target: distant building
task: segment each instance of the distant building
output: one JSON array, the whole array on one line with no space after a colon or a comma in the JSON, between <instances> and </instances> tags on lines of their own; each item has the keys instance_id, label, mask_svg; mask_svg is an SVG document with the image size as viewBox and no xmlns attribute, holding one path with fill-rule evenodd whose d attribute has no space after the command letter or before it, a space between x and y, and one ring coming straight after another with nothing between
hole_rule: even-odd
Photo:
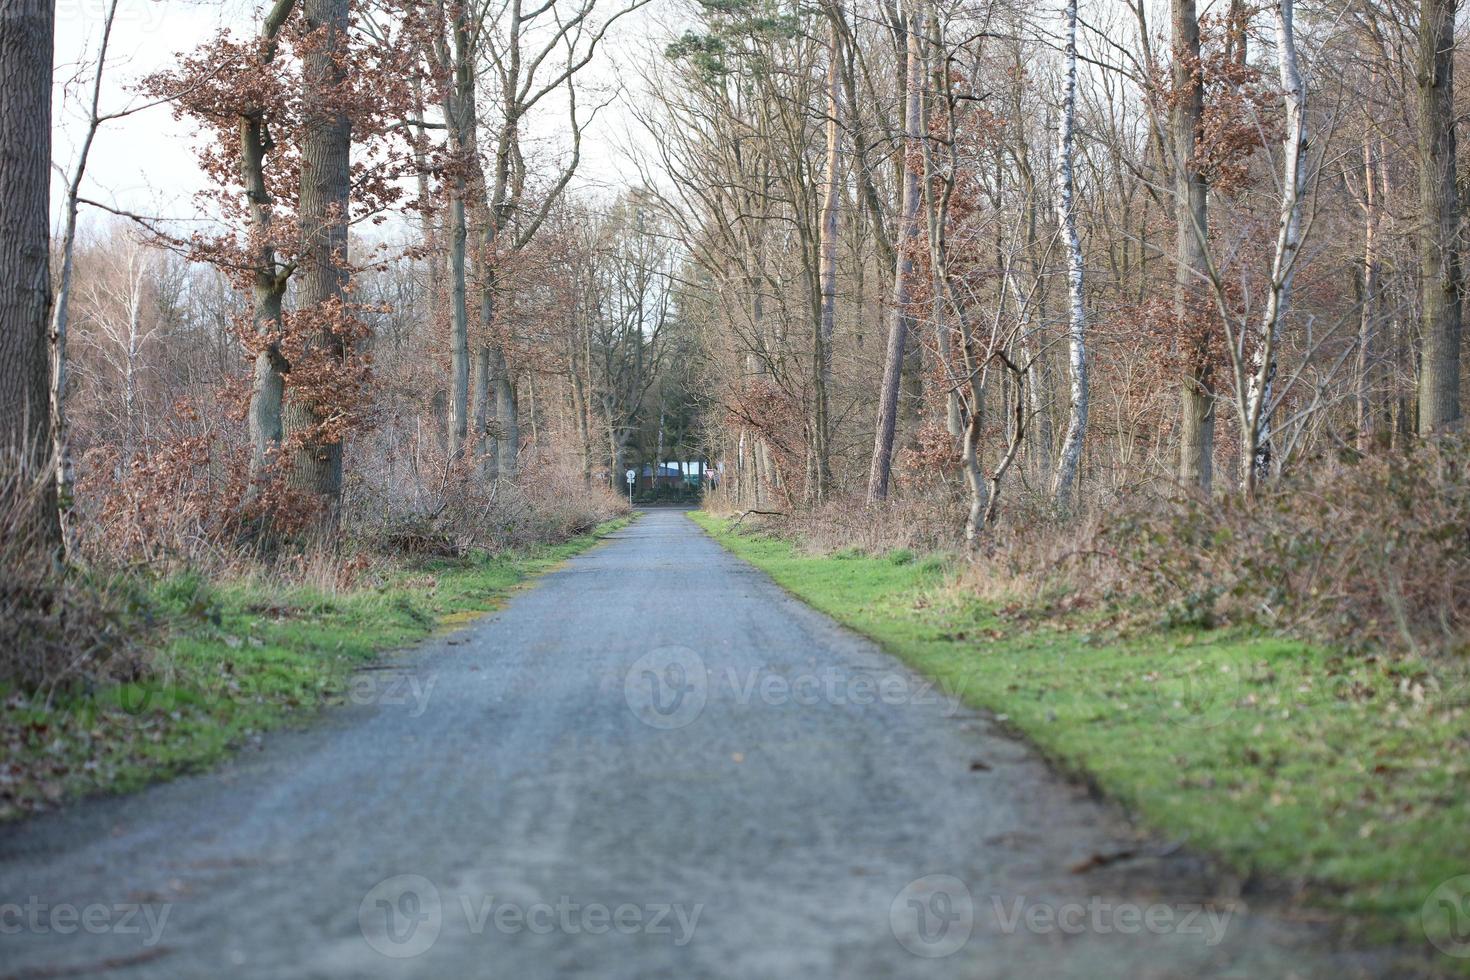
<instances>
[{"instance_id":1,"label":"distant building","mask_svg":"<svg viewBox=\"0 0 1470 980\"><path fill-rule=\"evenodd\" d=\"M656 467L644 465L639 472L638 489L647 490L662 488L687 487L692 490L698 490L713 471L703 460L683 462L673 461L660 464Z\"/></svg>"}]
</instances>

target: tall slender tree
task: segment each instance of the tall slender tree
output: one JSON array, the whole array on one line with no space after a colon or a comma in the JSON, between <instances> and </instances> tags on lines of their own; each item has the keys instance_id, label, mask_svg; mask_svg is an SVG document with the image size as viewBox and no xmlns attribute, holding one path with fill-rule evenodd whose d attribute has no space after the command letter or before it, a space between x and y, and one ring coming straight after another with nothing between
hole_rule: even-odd
<instances>
[{"instance_id":1,"label":"tall slender tree","mask_svg":"<svg viewBox=\"0 0 1470 980\"><path fill-rule=\"evenodd\" d=\"M299 302L304 312L318 321L305 343L304 359L342 360L347 340L341 332L344 309L349 220L351 123L344 107L350 0L303 0L304 27L313 35L303 56L303 128L299 206L302 247ZM283 436L295 442L288 478L290 486L316 496L334 522L341 496L343 436L309 390L294 384L288 391L282 411Z\"/></svg>"},{"instance_id":2,"label":"tall slender tree","mask_svg":"<svg viewBox=\"0 0 1470 980\"><path fill-rule=\"evenodd\" d=\"M10 486L28 495L22 502L31 512L25 519L39 534L44 547L61 545L54 482L48 479L31 494L30 479L43 476L52 454L48 333L52 293L49 272L51 113L51 75L54 40L54 4L49 0L0 0L0 148L0 282L0 456L22 471L21 479Z\"/></svg>"},{"instance_id":3,"label":"tall slender tree","mask_svg":"<svg viewBox=\"0 0 1470 980\"><path fill-rule=\"evenodd\" d=\"M1442 430L1460 419L1461 267L1458 243L1461 214L1457 183L1453 71L1457 0L1423 0L1421 7L1417 75L1419 94L1417 110L1421 215L1419 241L1421 308L1423 344L1419 383L1418 432L1422 435Z\"/></svg>"},{"instance_id":4,"label":"tall slender tree","mask_svg":"<svg viewBox=\"0 0 1470 980\"><path fill-rule=\"evenodd\" d=\"M1077 73L1077 0L1067 0L1062 110L1059 125L1057 185L1057 215L1066 257L1069 310L1068 351L1069 379L1069 414L1053 484L1053 495L1058 508L1065 512L1071 508L1087 424L1089 405L1088 369L1083 257L1077 227L1074 158Z\"/></svg>"},{"instance_id":5,"label":"tall slender tree","mask_svg":"<svg viewBox=\"0 0 1470 980\"><path fill-rule=\"evenodd\" d=\"M1308 189L1307 89L1302 76L1295 35L1294 0L1278 0L1272 7L1278 71L1285 107L1282 154L1281 193L1277 232L1261 325L1254 345L1239 407L1242 442L1241 490L1249 496L1270 473L1273 462L1273 425L1277 344L1283 321L1290 308L1302 241L1302 208Z\"/></svg>"},{"instance_id":6,"label":"tall slender tree","mask_svg":"<svg viewBox=\"0 0 1470 980\"><path fill-rule=\"evenodd\" d=\"M1185 486L1196 486L1208 493L1211 487L1214 434L1214 402L1210 389L1209 331L1202 319L1209 314L1201 299L1202 287L1207 284L1208 202L1206 180L1200 164L1200 140L1204 103L1204 83L1196 0L1170 0L1173 33L1171 131L1174 160L1176 221L1174 314L1180 333L1182 366L1181 395L1180 478Z\"/></svg>"},{"instance_id":7,"label":"tall slender tree","mask_svg":"<svg viewBox=\"0 0 1470 980\"><path fill-rule=\"evenodd\" d=\"M272 153L278 148L269 129L271 108L259 99L245 99L238 110L238 176L243 187L250 224L249 257L251 268L252 326L258 348L253 367L251 395L247 418L251 442L250 472L253 478L262 478L282 442L282 408L287 364L280 349L283 303L293 266L279 261L275 244L274 207L268 176ZM276 0L261 23L256 57L261 68L268 67L278 52L281 33L295 6L295 0Z\"/></svg>"},{"instance_id":8,"label":"tall slender tree","mask_svg":"<svg viewBox=\"0 0 1470 980\"><path fill-rule=\"evenodd\" d=\"M104 121L131 115L139 106L103 115L101 108L103 82L119 0L109 0L103 19L91 84L85 131L73 165L67 175L62 203L61 238L57 246L60 262L51 320L50 343L51 367L51 413L54 463L57 488L58 516L62 528L63 544L68 560L74 559L77 551L75 522L71 519L74 500L74 476L66 408L69 374L67 347L70 330L70 299L73 285L82 183L97 135Z\"/></svg>"},{"instance_id":9,"label":"tall slender tree","mask_svg":"<svg viewBox=\"0 0 1470 980\"><path fill-rule=\"evenodd\" d=\"M450 345L451 371L447 418L449 452L456 458L466 445L470 407L470 378L469 327L467 301L467 203L472 193L482 195L483 185L476 149L477 108L476 73L478 54L474 39L478 31L468 6L457 3L450 12L442 1L434 7L437 28L429 54L436 75L445 81L440 96L450 160L446 175ZM484 432L484 418L477 421L477 431Z\"/></svg>"},{"instance_id":10,"label":"tall slender tree","mask_svg":"<svg viewBox=\"0 0 1470 980\"><path fill-rule=\"evenodd\" d=\"M830 392L832 373L832 346L835 329L837 262L837 245L840 215L839 148L840 74L843 7L842 0L830 0L828 11L829 22L829 45L826 84L826 165L823 184L819 240L820 315L817 333L814 436L816 463L815 497L821 499L831 481L830 450Z\"/></svg>"},{"instance_id":11,"label":"tall slender tree","mask_svg":"<svg viewBox=\"0 0 1470 980\"><path fill-rule=\"evenodd\" d=\"M891 312L867 497L870 503L887 498L890 479L904 357L912 317L912 280L914 272L914 247L919 231L919 173L922 166L921 139L922 40L923 18L918 9L911 9L906 16L906 44L904 134L902 144L902 200L900 209L893 303Z\"/></svg>"}]
</instances>

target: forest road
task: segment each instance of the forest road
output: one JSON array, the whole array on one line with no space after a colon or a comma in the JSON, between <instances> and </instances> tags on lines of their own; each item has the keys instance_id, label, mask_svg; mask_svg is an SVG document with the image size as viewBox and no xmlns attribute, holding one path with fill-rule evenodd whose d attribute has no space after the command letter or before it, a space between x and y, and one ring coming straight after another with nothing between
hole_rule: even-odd
<instances>
[{"instance_id":1,"label":"forest road","mask_svg":"<svg viewBox=\"0 0 1470 980\"><path fill-rule=\"evenodd\" d=\"M0 976L272 977L836 977L1348 977L1381 971L1371 954L1335 951L1318 927L1227 893L1201 860L1136 833L1117 811L1051 773L1035 754L880 650L788 596L761 573L728 554L679 511L654 510L463 631L439 636L363 674L349 705L328 710L301 731L272 734L211 772L30 820L0 833Z\"/></svg>"}]
</instances>

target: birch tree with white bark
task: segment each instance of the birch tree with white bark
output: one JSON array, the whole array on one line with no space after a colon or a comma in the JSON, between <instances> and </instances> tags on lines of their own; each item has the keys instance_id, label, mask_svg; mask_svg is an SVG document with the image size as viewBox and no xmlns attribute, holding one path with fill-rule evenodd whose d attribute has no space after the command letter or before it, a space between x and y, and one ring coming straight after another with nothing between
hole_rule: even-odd
<instances>
[{"instance_id":1,"label":"birch tree with white bark","mask_svg":"<svg viewBox=\"0 0 1470 980\"><path fill-rule=\"evenodd\" d=\"M1294 0L1279 0L1270 8L1275 34L1277 64L1284 103L1284 128L1280 184L1280 207L1264 310L1247 369L1242 355L1244 341L1233 346L1237 388L1244 387L1243 397L1238 398L1242 461L1241 490L1247 495L1253 494L1257 486L1271 474L1272 456L1273 384L1276 372L1276 350L1282 321L1290 307L1294 280L1302 245L1302 207L1308 183L1307 96L1296 45Z\"/></svg>"},{"instance_id":2,"label":"birch tree with white bark","mask_svg":"<svg viewBox=\"0 0 1470 980\"><path fill-rule=\"evenodd\" d=\"M1053 498L1058 509L1066 514L1072 508L1088 418L1089 400L1084 268L1081 244L1078 232L1075 195L1075 128L1077 97L1077 40L1078 0L1067 0L1062 101L1059 123L1057 180L1057 218L1065 252L1067 273L1069 404L1067 423L1053 483Z\"/></svg>"}]
</instances>

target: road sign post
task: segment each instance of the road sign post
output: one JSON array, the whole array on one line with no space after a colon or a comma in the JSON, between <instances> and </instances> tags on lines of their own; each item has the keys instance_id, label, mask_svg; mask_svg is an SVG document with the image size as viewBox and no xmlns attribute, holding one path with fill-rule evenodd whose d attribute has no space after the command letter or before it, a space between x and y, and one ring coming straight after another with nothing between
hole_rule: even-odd
<instances>
[{"instance_id":1,"label":"road sign post","mask_svg":"<svg viewBox=\"0 0 1470 980\"><path fill-rule=\"evenodd\" d=\"M628 485L628 489L630 508L633 504L633 491L636 473L633 469L626 470L626 481Z\"/></svg>"}]
</instances>

